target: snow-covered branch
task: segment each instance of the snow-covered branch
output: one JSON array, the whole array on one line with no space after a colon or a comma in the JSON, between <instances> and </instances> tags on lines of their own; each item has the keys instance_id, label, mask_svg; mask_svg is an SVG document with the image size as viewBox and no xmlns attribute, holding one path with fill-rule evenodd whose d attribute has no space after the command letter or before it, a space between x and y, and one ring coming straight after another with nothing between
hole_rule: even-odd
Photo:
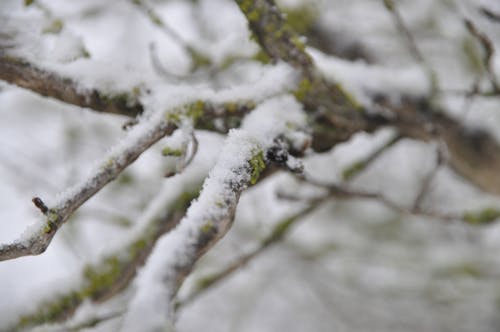
<instances>
[{"instance_id":1,"label":"snow-covered branch","mask_svg":"<svg viewBox=\"0 0 500 332\"><path fill-rule=\"evenodd\" d=\"M324 199L319 199L312 202L307 207L275 224L275 225L271 231L254 249L231 262L224 268L212 274L202 277L195 282L196 286L185 298L179 300L175 305L179 308L188 304L211 287L221 282L234 273L265 252L274 245L279 243L297 223L320 206L324 201Z\"/></svg>"},{"instance_id":2,"label":"snow-covered branch","mask_svg":"<svg viewBox=\"0 0 500 332\"><path fill-rule=\"evenodd\" d=\"M256 181L260 173L265 168L263 148L253 137L242 131L231 131L229 135L218 162L205 182L199 199L189 208L186 216L175 230L159 240L144 269L138 277L137 284L137 291L130 305L124 324L124 331L156 331L173 323L173 313L172 300L185 277L189 274L195 262L228 231L232 223L240 194L243 190Z\"/></svg>"},{"instance_id":3,"label":"snow-covered branch","mask_svg":"<svg viewBox=\"0 0 500 332\"><path fill-rule=\"evenodd\" d=\"M125 141L102 160L100 165L87 178L64 194L60 201L48 207L43 206L39 199L35 199L37 205L45 216L45 220L26 232L21 238L13 243L0 246L0 260L6 260L28 255L38 255L45 251L58 230L79 207L107 184L116 178L124 169L138 158L148 148L166 135L172 134L177 125L162 115L161 119L156 117L137 127L130 133L129 138Z\"/></svg>"},{"instance_id":4,"label":"snow-covered branch","mask_svg":"<svg viewBox=\"0 0 500 332\"><path fill-rule=\"evenodd\" d=\"M137 222L135 229L129 237L123 241L123 245L119 245L117 249L105 255L97 262L87 264L81 273L81 282L79 286L66 289L60 289L58 296L40 301L35 311L25 313L7 330L13 330L25 328L50 321L52 323L70 317L81 304L87 300L99 303L111 298L127 287L136 274L137 269L141 266L149 255L157 239L174 228L184 215L192 199L197 197L203 178L208 171L210 164L204 165L203 164L187 171L184 177L169 180L155 198L151 202Z\"/></svg>"},{"instance_id":5,"label":"snow-covered branch","mask_svg":"<svg viewBox=\"0 0 500 332\"><path fill-rule=\"evenodd\" d=\"M89 108L95 111L130 116L134 117L143 112L143 108L135 95L131 92L124 92L120 94L108 94L96 89L82 89L76 81L58 74L42 68L19 57L4 55L0 50L0 79L23 88L28 89L41 95L49 97L77 106Z\"/></svg>"},{"instance_id":6,"label":"snow-covered branch","mask_svg":"<svg viewBox=\"0 0 500 332\"><path fill-rule=\"evenodd\" d=\"M340 85L327 82L317 69L310 55L306 52L304 43L299 34L288 25L285 18L273 0L262 0L250 1L236 0L236 2L247 19L249 27L265 53L274 61L280 60L286 62L299 71L300 75L300 82L298 87L294 92L295 97L304 105L306 111L312 114L314 119L313 148L318 151L327 151L336 143L347 140L357 131L369 129L371 125L362 115L361 109L353 99ZM330 130L332 126L337 130ZM272 30L276 33L267 33Z\"/></svg>"},{"instance_id":7,"label":"snow-covered branch","mask_svg":"<svg viewBox=\"0 0 500 332\"><path fill-rule=\"evenodd\" d=\"M175 230L162 237L158 242L136 282L136 292L130 305L123 326L125 331L133 331L139 329L143 331L155 331L172 325L175 307L173 301L178 289L198 259L222 237L227 233L232 223L241 192L250 185L255 184L260 174L266 166L266 151L274 145L276 137L289 134L292 128L299 128L303 125L304 117L297 103L289 97L274 98L264 103L247 117L242 129L230 131L222 151L216 164L205 181L199 199L190 206L186 215ZM279 126L275 120L279 119L283 122Z\"/></svg>"},{"instance_id":8,"label":"snow-covered branch","mask_svg":"<svg viewBox=\"0 0 500 332\"><path fill-rule=\"evenodd\" d=\"M6 260L28 255L36 255L44 252L58 229L71 215L80 206L108 183L116 178L123 170L140 156L147 149L166 135L171 134L183 118L189 119L202 128L215 129L224 132L228 130L232 116L239 117L245 114L255 106L254 101L244 101L251 100L259 101L293 87L295 75L287 65L277 65L271 75L262 77L259 85L250 87L244 86L215 92L210 90L201 90L196 93L183 90L168 93L159 89L158 93L164 93L163 99L156 97L151 100L144 98L149 108L161 110L143 116L142 120L127 134L128 138L103 158L99 165L89 177L66 192L61 200L53 204L45 204L41 198L35 198L34 203L46 217L44 222L34 226L20 239L13 243L0 246L0 260ZM176 97L181 101L172 101ZM183 98L177 97L182 93ZM202 100L195 98L192 93ZM223 120L216 121L218 117Z\"/></svg>"}]
</instances>

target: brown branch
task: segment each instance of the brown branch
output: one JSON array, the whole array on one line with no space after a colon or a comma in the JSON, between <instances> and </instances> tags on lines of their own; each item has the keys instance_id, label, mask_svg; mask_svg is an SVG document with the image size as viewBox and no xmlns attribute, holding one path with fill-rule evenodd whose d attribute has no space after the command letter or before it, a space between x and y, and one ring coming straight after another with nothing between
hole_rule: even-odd
<instances>
[{"instance_id":1,"label":"brown branch","mask_svg":"<svg viewBox=\"0 0 500 332\"><path fill-rule=\"evenodd\" d=\"M134 117L143 112L143 107L132 93L106 94L95 89L82 90L74 80L63 77L55 73L42 69L23 59L6 55L0 50L0 79L7 82L32 91L44 96L53 98L69 104L92 109L94 111Z\"/></svg>"},{"instance_id":2,"label":"brown branch","mask_svg":"<svg viewBox=\"0 0 500 332\"><path fill-rule=\"evenodd\" d=\"M415 59L415 61L421 65L425 71L431 85L431 97L439 92L437 77L437 73L433 70L429 64L418 46L412 33L406 24L402 16L396 6L393 0L383 0L384 5L390 13L395 25L399 31L403 36L411 56Z\"/></svg>"},{"instance_id":3,"label":"brown branch","mask_svg":"<svg viewBox=\"0 0 500 332\"><path fill-rule=\"evenodd\" d=\"M396 127L403 136L422 141L430 141L435 140L445 143L448 155L447 161L449 166L463 178L482 190L491 194L500 195L500 178L497 173L500 168L500 146L492 135L483 130L468 128L453 118L447 115L443 110L437 109L424 99L418 98L403 98L398 105L391 104L388 99L379 96L379 103L394 114L388 119L386 124Z\"/></svg>"},{"instance_id":4,"label":"brown branch","mask_svg":"<svg viewBox=\"0 0 500 332\"><path fill-rule=\"evenodd\" d=\"M337 184L330 184L319 181L308 175L296 176L300 180L321 188L328 190L327 195L323 198L332 197L340 199L365 199L374 200L384 205L395 212L407 215L412 215L438 219L447 222L457 220L463 220L463 216L454 215L422 210L417 207L405 207L396 203L381 193L351 189L345 186ZM298 199L300 198L292 196L291 199ZM286 194L281 196L286 198Z\"/></svg>"},{"instance_id":5,"label":"brown branch","mask_svg":"<svg viewBox=\"0 0 500 332\"><path fill-rule=\"evenodd\" d=\"M340 85L327 82L317 70L310 55L306 52L304 44L299 34L294 31L287 23L284 17L273 0L257 0L253 1L235 0L241 10L247 19L249 27L262 49L272 61L284 61L296 69L300 73L299 86L294 92L296 99L304 105L306 111L310 113L313 124L313 148L317 151L325 151L330 149L335 143L346 140L354 133L361 130L365 130L371 127L371 123L365 120L361 107L356 104L351 96L344 91Z\"/></svg>"},{"instance_id":6,"label":"brown branch","mask_svg":"<svg viewBox=\"0 0 500 332\"><path fill-rule=\"evenodd\" d=\"M113 95L106 94L96 89L82 91L74 80L63 77L53 72L41 68L20 58L3 55L0 49L0 79L44 96L56 99L66 103L90 109L94 111L135 117L143 112L143 106L131 91ZM195 125L196 129L210 130L224 133L240 124L242 117L255 108L255 104L251 99L231 102L214 103L207 101L199 101L191 106L191 110L195 118ZM138 123L133 120L133 122L128 122L123 126L127 128ZM221 119L216 123L214 119Z\"/></svg>"},{"instance_id":7,"label":"brown branch","mask_svg":"<svg viewBox=\"0 0 500 332\"><path fill-rule=\"evenodd\" d=\"M470 34L476 38L481 45L484 51L483 63L489 80L492 86L494 92L500 92L500 85L495 75L492 61L495 51L494 45L487 35L480 31L478 29L472 21L468 19L464 19L464 23L466 27Z\"/></svg>"},{"instance_id":8,"label":"brown branch","mask_svg":"<svg viewBox=\"0 0 500 332\"><path fill-rule=\"evenodd\" d=\"M489 19L495 22L499 23L500 21L500 13L495 12L485 7L480 7L480 12Z\"/></svg>"},{"instance_id":9,"label":"brown branch","mask_svg":"<svg viewBox=\"0 0 500 332\"><path fill-rule=\"evenodd\" d=\"M351 180L357 176L362 172L368 167L387 150L399 142L403 138L400 134L396 134L393 136L382 145L376 149L371 153L362 159L355 162L346 168L342 172L342 176L345 181Z\"/></svg>"},{"instance_id":10,"label":"brown branch","mask_svg":"<svg viewBox=\"0 0 500 332\"><path fill-rule=\"evenodd\" d=\"M412 209L414 211L420 211L423 202L425 197L429 191L431 187L431 185L434 180L440 169L445 163L444 156L444 152L438 147L436 154L436 163L430 172L427 173L423 180L419 191L415 198Z\"/></svg>"},{"instance_id":11,"label":"brown branch","mask_svg":"<svg viewBox=\"0 0 500 332\"><path fill-rule=\"evenodd\" d=\"M296 98L303 103L306 109L311 115L313 138L312 148L318 151L326 151L340 141L349 139L357 131L372 131L383 126L393 126L404 136L426 141L436 139L440 139L445 142L450 152L450 165L462 176L478 187L490 193L500 194L500 178L497 173L500 168L500 147L491 135L481 133L481 139L476 138L458 122L430 104L427 100L403 97L401 103L397 105L389 103L385 107L393 113L388 117L381 115L372 116L357 107L350 96L337 85L328 84L317 71L298 34L289 27L273 0L257 0L253 1L235 0L246 17L251 31L262 48L271 59L285 61L298 70L301 76L301 81L295 93Z\"/></svg>"}]
</instances>

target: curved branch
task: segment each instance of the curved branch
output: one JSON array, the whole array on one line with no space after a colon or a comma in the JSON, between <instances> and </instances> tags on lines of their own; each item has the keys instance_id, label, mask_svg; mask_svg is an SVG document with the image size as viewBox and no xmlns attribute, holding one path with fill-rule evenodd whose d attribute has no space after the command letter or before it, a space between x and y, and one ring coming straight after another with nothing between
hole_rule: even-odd
<instances>
[{"instance_id":1,"label":"curved branch","mask_svg":"<svg viewBox=\"0 0 500 332\"><path fill-rule=\"evenodd\" d=\"M138 278L137 291L132 300L123 327L126 331L156 331L172 324L174 312L174 308L171 302L183 281L192 269L196 261L222 237L226 234L232 224L240 193L256 180L265 166L262 148L251 136L241 131L234 131L229 133L226 144L216 165L205 182L199 200L193 203L189 209L187 215L176 229L160 239L144 269ZM148 311L149 316L146 322L140 319L144 310Z\"/></svg>"}]
</instances>

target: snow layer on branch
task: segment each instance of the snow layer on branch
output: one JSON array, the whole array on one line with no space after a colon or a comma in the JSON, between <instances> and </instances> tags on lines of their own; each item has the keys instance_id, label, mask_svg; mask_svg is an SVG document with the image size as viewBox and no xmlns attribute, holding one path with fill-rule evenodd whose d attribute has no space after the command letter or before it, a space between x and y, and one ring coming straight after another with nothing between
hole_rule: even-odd
<instances>
[{"instance_id":1,"label":"snow layer on branch","mask_svg":"<svg viewBox=\"0 0 500 332\"><path fill-rule=\"evenodd\" d=\"M354 62L330 56L326 56L318 50L309 49L310 53L313 57L318 67L324 74L328 78L343 85L347 91L353 93L358 101L363 103L368 106L373 95L380 93L389 94L389 97L393 96L396 97L401 95L422 96L429 92L430 86L425 72L421 66L416 65L399 68L393 68L376 65L371 65L361 61Z\"/></svg>"},{"instance_id":2,"label":"snow layer on branch","mask_svg":"<svg viewBox=\"0 0 500 332\"><path fill-rule=\"evenodd\" d=\"M203 233L214 226L219 236L223 235L232 219L240 193L249 185L252 175L252 168L248 167L249 161L273 143L274 138L293 127L303 125L305 118L298 103L290 96L275 98L265 102L257 108L251 117L245 120L242 129L230 131L218 160L205 182L199 199L191 205L186 216L175 230L160 238L144 268L140 273L135 284L136 293L131 303L123 325L124 331L157 331L163 329L173 321L174 312L170 302L177 290L180 275L190 268L198 258L200 247L198 242Z\"/></svg>"},{"instance_id":3,"label":"snow layer on branch","mask_svg":"<svg viewBox=\"0 0 500 332\"><path fill-rule=\"evenodd\" d=\"M199 24L203 29L204 34L209 37L205 39L198 36L198 40L193 40L193 44L197 46L210 56L211 60L220 66L231 57L249 57L256 53L258 48L255 42L251 41L248 37L248 32L247 23L244 17L231 0L211 0L209 1L203 1L199 2Z\"/></svg>"},{"instance_id":4,"label":"snow layer on branch","mask_svg":"<svg viewBox=\"0 0 500 332\"><path fill-rule=\"evenodd\" d=\"M248 100L258 103L271 97L289 92L295 88L297 83L298 75L294 69L285 63L281 62L274 65L260 65L252 68L254 77L239 84L230 85L216 90L203 85L183 84L169 85L171 84L159 84L152 88L152 92L148 95L142 96L141 100L147 109L162 111L171 107L172 103L186 102L199 100L216 103L233 102Z\"/></svg>"},{"instance_id":5,"label":"snow layer on branch","mask_svg":"<svg viewBox=\"0 0 500 332\"><path fill-rule=\"evenodd\" d=\"M308 138L296 130L305 127L306 123L306 115L302 109L302 106L291 95L285 95L270 99L264 102L253 112L246 116L242 124L242 128L254 134L264 148L269 148L273 143L274 138L283 135L297 140L296 144L301 145L302 141Z\"/></svg>"},{"instance_id":6,"label":"snow layer on branch","mask_svg":"<svg viewBox=\"0 0 500 332\"><path fill-rule=\"evenodd\" d=\"M196 258L196 242L205 225L229 218L228 207L236 204L238 193L231 190L231 184L237 184L244 185L249 182L251 175L248 169L242 168L259 148L257 142L247 133L243 131L230 131L219 160L210 173L209 178L205 181L201 196L189 209L187 215L176 229L159 240L145 267L138 276L136 284L137 290L124 323L124 331L157 331L165 328L173 318L173 308L169 303L175 292L177 285L177 279L182 272L182 267L189 266Z\"/></svg>"}]
</instances>

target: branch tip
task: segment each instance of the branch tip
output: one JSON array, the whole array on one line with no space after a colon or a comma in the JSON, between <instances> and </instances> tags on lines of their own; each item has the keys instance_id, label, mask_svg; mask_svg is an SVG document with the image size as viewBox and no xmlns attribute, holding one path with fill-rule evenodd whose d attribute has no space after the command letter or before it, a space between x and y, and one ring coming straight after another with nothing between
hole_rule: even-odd
<instances>
[{"instance_id":1,"label":"branch tip","mask_svg":"<svg viewBox=\"0 0 500 332\"><path fill-rule=\"evenodd\" d=\"M42 199L38 197L34 197L32 200L32 201L37 208L45 215L46 215L49 210L49 209L46 205L42 200Z\"/></svg>"}]
</instances>

